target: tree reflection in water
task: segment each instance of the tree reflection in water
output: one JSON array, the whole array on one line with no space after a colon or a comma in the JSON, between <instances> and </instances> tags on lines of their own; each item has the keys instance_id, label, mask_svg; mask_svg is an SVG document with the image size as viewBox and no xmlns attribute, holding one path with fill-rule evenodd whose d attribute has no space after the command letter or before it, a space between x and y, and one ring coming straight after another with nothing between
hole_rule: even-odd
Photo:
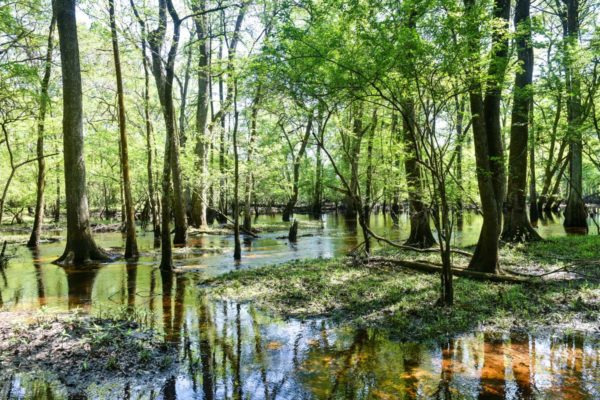
<instances>
[{"instance_id":1,"label":"tree reflection in water","mask_svg":"<svg viewBox=\"0 0 600 400\"><path fill-rule=\"evenodd\" d=\"M121 384L119 396L140 399L312 399L460 399L493 398L526 399L550 397L577 399L600 398L600 345L592 338L573 336L562 338L519 336L502 337L494 340L488 335L478 334L461 336L438 345L423 345L395 342L383 331L334 326L324 319L306 321L282 320L266 315L251 305L209 298L199 284L200 277L191 273L163 273L145 259L132 263L119 263L81 270L65 269L42 262L39 253L29 253L29 263L9 265L0 284L12 307L39 307L44 305L58 309L82 308L90 312L102 311L118 306L135 316L146 315L143 322L163 333L166 341L178 347L180 366L176 376L166 376L161 390L149 392L133 382L103 382L94 397L103 398L99 393L104 384L112 388ZM66 388L43 374L24 371L14 376L4 376L0 370L0 398L24 397L46 399L65 398Z\"/></svg>"}]
</instances>

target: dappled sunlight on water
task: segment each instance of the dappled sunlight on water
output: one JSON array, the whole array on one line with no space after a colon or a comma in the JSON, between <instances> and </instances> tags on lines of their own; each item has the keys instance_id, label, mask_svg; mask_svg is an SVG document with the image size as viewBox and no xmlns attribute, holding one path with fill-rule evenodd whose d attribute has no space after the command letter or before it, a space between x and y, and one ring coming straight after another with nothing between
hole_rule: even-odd
<instances>
[{"instance_id":1,"label":"dappled sunlight on water","mask_svg":"<svg viewBox=\"0 0 600 400\"><path fill-rule=\"evenodd\" d=\"M330 257L341 254L358 244L357 233L349 232L343 222L329 214L322 228L313 229L294 246L281 239L282 231L259 234L261 238L244 241L244 259L236 266L231 260L231 237L211 235L191 238L189 246L203 246L176 253L177 265L194 270L173 274L164 274L156 268L157 258L150 235L142 236L140 246L144 254L135 264L121 261L82 271L64 269L49 263L62 253L64 243L45 244L35 253L21 246L0 277L0 303L6 310L67 310L80 309L98 315L128 315L162 333L166 341L177 345L180 363L177 374L161 383L162 388L151 391L131 381L101 382L87 389L89 398L200 399L512 399L547 398L600 399L600 344L597 339L577 335L557 336L492 336L476 333L461 336L442 344L399 343L391 338L392 334L381 330L338 327L323 319L304 321L274 318L247 304L208 298L200 284L205 278L232 270L308 257ZM0 398L60 399L68 397L67 388L48 371L21 371L9 375L0 371ZM377 231L396 240L408 234L403 226L394 228L380 216L375 216L373 225ZM473 244L478 233L477 216L470 216L475 221L467 221L460 240ZM103 247L122 247L122 236L118 233L95 235ZM547 233L555 232L556 224L545 227Z\"/></svg>"}]
</instances>

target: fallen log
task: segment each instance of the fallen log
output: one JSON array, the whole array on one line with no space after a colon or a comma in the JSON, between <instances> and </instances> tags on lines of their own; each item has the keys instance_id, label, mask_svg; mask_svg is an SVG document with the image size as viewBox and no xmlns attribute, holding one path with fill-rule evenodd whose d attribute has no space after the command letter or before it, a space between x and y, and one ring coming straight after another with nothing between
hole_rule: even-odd
<instances>
[{"instance_id":1,"label":"fallen log","mask_svg":"<svg viewBox=\"0 0 600 400\"><path fill-rule=\"evenodd\" d=\"M427 253L439 253L440 251L439 249L429 248L423 249L397 243L376 234L369 229L367 229L367 233L372 237L378 241L383 242L396 248L418 252ZM466 257L473 257L473 254L459 249L450 249L450 252L455 254L462 255Z\"/></svg>"},{"instance_id":2,"label":"fallen log","mask_svg":"<svg viewBox=\"0 0 600 400\"><path fill-rule=\"evenodd\" d=\"M453 268L451 273L455 276L458 276L470 278L478 280L484 280L496 282L511 283L521 283L532 282L531 280L520 276L515 276L500 274L495 274L472 271L464 269ZM421 272L432 273L441 273L443 267L423 262L410 261L384 257L370 257L368 262L386 263L407 268Z\"/></svg>"},{"instance_id":3,"label":"fallen log","mask_svg":"<svg viewBox=\"0 0 600 400\"><path fill-rule=\"evenodd\" d=\"M232 224L234 224L234 221L231 219L229 217L218 210L213 208L209 208L212 210L223 217ZM255 238L256 238L260 237L256 234L243 228L244 227L240 226L239 229L244 233Z\"/></svg>"}]
</instances>

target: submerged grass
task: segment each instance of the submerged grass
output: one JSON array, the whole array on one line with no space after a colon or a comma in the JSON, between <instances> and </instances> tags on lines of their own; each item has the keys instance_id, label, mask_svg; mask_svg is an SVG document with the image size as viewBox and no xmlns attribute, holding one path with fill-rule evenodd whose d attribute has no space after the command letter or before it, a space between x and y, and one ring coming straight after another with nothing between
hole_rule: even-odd
<instances>
[{"instance_id":1,"label":"submerged grass","mask_svg":"<svg viewBox=\"0 0 600 400\"><path fill-rule=\"evenodd\" d=\"M389 329L392 335L404 340L423 340L440 339L474 330L499 331L527 331L551 328L566 331L576 330L599 333L600 303L600 280L578 277L568 280L551 280L521 284L492 283L462 278L454 278L455 302L453 307L444 309L436 306L439 289L439 276L395 269L380 265L356 265L346 258L328 260L323 259L299 261L286 264L232 272L209 281L210 291L214 296L232 298L241 301L250 301L278 315L298 318L327 317L336 322L362 326L377 326ZM502 258L507 269L541 272L552 270L574 260L598 260L599 237L568 237L524 246L507 247L502 250ZM434 260L438 256L404 252L393 254L398 257ZM458 265L468 260L457 259Z\"/></svg>"}]
</instances>

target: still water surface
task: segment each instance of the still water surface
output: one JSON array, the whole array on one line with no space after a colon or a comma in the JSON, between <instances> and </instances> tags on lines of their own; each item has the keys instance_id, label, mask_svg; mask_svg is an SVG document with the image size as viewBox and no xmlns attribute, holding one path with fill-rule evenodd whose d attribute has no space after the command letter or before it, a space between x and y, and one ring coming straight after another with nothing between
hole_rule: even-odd
<instances>
[{"instance_id":1,"label":"still water surface","mask_svg":"<svg viewBox=\"0 0 600 400\"><path fill-rule=\"evenodd\" d=\"M284 230L260 234L260 238L243 241L243 261L238 265L232 262L232 236L207 235L190 238L190 248L176 254L176 265L184 272L164 278L156 267L158 258L153 249L151 235L140 236L140 247L144 255L135 263L117 262L84 272L71 272L50 263L62 253L64 243L45 244L35 253L21 246L0 277L0 305L9 310L28 310L44 307L61 310L80 308L92 313L128 309L178 346L182 368L160 388L153 391L130 382L101 382L87 393L92 398L195 399L517 399L541 398L600 399L600 344L596 338L575 335L559 336L512 336L492 337L479 333L467 334L441 344L400 343L391 339L386 331L335 326L324 318L305 321L276 319L247 304L209 299L199 284L205 278L239 268L246 268L298 259L341 255L361 242L359 231L334 215L325 215L322 223L299 216L302 236L296 244L287 243ZM10 392L12 398L67 398L65 386L43 374L24 372L9 378L0 373L0 394ZM372 224L377 232L399 241L408 235L406 216L396 228L381 215L375 215ZM466 216L464 229L456 234L456 244L469 245L476 242L481 222L477 215ZM539 230L543 237L563 235L560 217L539 223ZM108 248L124 246L120 233L95 234L100 245ZM275 225L280 216L261 216L258 222Z\"/></svg>"}]
</instances>

